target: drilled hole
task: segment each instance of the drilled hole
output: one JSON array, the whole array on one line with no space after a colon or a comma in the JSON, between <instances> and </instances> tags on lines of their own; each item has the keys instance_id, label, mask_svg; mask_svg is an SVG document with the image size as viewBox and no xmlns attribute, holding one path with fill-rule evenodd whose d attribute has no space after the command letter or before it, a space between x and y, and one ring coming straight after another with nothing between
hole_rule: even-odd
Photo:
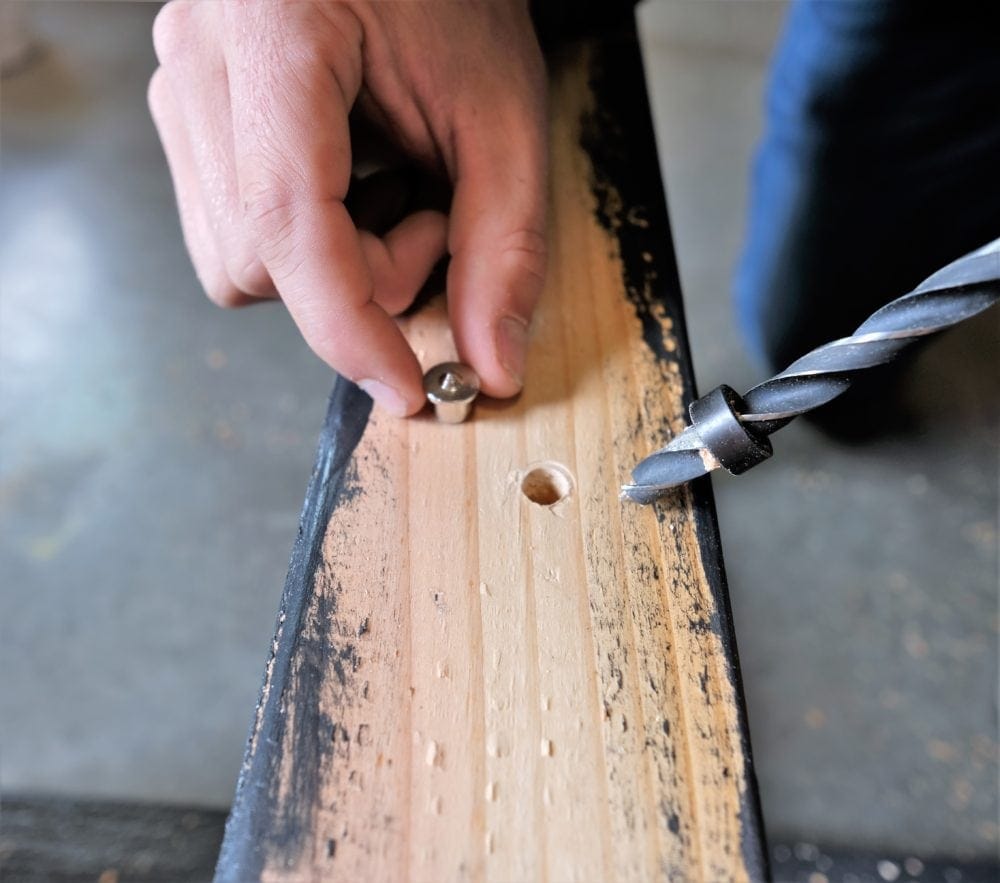
<instances>
[{"instance_id":1,"label":"drilled hole","mask_svg":"<svg viewBox=\"0 0 1000 883\"><path fill-rule=\"evenodd\" d=\"M521 489L524 495L532 502L542 506L550 506L564 499L571 493L573 485L571 477L565 468L555 463L544 463L529 469L522 478Z\"/></svg>"}]
</instances>

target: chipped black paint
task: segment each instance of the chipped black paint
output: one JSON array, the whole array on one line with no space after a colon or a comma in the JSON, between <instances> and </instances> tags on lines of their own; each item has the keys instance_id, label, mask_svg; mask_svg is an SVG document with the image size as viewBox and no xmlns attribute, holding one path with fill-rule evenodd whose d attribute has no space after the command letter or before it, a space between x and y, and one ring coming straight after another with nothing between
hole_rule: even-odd
<instances>
[{"instance_id":1,"label":"chipped black paint","mask_svg":"<svg viewBox=\"0 0 1000 883\"><path fill-rule=\"evenodd\" d=\"M281 863L298 855L304 838L309 837L322 758L335 749L340 726L321 713L315 703L324 671L333 666L343 680L358 667L357 649L350 643L331 640L328 627L335 612L336 597L314 596L314 577L321 562L322 542L332 512L362 492L351 457L366 428L372 404L369 397L343 378L337 378L332 392L302 513L283 593L269 669L269 689L265 698L263 691L254 720L260 724L250 734L215 875L216 883L245 883L259 879L266 862ZM288 696L296 696L292 754L289 760L291 796L278 801L279 772L284 761ZM328 842L328 855L332 858L336 848Z\"/></svg>"},{"instance_id":2,"label":"chipped black paint","mask_svg":"<svg viewBox=\"0 0 1000 883\"><path fill-rule=\"evenodd\" d=\"M685 409L697 395L667 208L658 161L641 56L633 25L619 34L607 36L593 46L589 83L594 98L593 107L581 120L581 145L592 161L592 190L597 202L596 219L615 238L623 267L626 293L642 325L644 342L664 368L678 371L684 385L683 405ZM697 630L709 629L721 639L737 701L746 783L741 810L741 853L752 880L770 879L758 790L752 760L747 716L712 489L707 478L694 482L690 488L668 494L653 507L661 524L685 507L686 494L690 494L703 566L716 605L711 619L692 620L688 626ZM670 318L676 349L667 348L660 316ZM665 425L658 429L666 441L670 433Z\"/></svg>"}]
</instances>

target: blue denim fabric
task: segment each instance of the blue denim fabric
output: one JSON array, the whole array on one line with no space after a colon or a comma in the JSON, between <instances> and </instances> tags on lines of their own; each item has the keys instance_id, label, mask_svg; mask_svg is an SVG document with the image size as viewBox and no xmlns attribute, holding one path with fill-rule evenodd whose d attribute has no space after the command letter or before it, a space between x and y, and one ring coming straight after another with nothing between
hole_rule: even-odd
<instances>
[{"instance_id":1,"label":"blue denim fabric","mask_svg":"<svg viewBox=\"0 0 1000 883\"><path fill-rule=\"evenodd\" d=\"M772 65L766 99L765 133L754 166L747 242L735 279L736 305L741 327L752 352L771 370L780 369L814 346L852 331L874 308L904 293L941 265L1000 235L1000 10L993 0L973 3L913 0L795 0L790 10Z\"/></svg>"}]
</instances>

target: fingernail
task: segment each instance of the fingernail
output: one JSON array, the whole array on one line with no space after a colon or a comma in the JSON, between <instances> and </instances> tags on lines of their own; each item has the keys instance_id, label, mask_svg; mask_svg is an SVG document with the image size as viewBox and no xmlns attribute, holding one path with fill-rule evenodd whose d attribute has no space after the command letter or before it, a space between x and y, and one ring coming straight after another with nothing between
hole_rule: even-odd
<instances>
[{"instance_id":1,"label":"fingernail","mask_svg":"<svg viewBox=\"0 0 1000 883\"><path fill-rule=\"evenodd\" d=\"M369 395L383 410L392 415L398 417L406 416L408 409L405 399L393 388L379 381L372 379L357 380L357 386Z\"/></svg>"},{"instance_id":2,"label":"fingernail","mask_svg":"<svg viewBox=\"0 0 1000 883\"><path fill-rule=\"evenodd\" d=\"M501 319L498 324L497 341L500 362L511 378L519 387L523 386L523 378L528 342L528 324L516 317L508 316Z\"/></svg>"}]
</instances>

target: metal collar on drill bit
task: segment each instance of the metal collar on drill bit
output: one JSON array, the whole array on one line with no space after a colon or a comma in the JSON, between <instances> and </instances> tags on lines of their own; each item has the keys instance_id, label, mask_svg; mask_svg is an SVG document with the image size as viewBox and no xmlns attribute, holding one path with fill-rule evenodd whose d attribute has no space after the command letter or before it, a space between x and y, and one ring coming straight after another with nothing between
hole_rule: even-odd
<instances>
[{"instance_id":1,"label":"metal collar on drill bit","mask_svg":"<svg viewBox=\"0 0 1000 883\"><path fill-rule=\"evenodd\" d=\"M622 486L622 498L641 503L652 503L670 489L721 467L737 475L772 455L768 436L803 413L826 403L847 390L856 372L887 363L915 341L944 330L989 308L1000 299L1000 238L936 272L911 292L881 307L848 338L839 339L811 351L776 376L750 390L742 399L725 384L692 403L689 410L693 424L634 468L632 484Z\"/></svg>"},{"instance_id":2,"label":"metal collar on drill bit","mask_svg":"<svg viewBox=\"0 0 1000 883\"><path fill-rule=\"evenodd\" d=\"M734 475L740 474L771 456L773 451L770 441L765 435L757 435L740 422L740 414L746 410L745 403L730 386L721 385L714 390L691 404L689 410L692 423L704 446L720 465Z\"/></svg>"}]
</instances>

